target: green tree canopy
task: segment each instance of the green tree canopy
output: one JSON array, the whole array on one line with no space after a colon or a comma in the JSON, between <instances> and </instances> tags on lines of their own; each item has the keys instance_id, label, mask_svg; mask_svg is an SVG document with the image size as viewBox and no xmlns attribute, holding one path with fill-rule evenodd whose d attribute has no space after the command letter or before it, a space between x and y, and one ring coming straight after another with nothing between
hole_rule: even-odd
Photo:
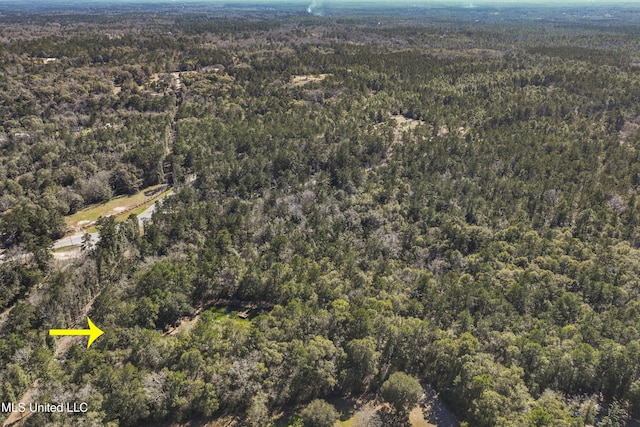
<instances>
[{"instance_id":1,"label":"green tree canopy","mask_svg":"<svg viewBox=\"0 0 640 427\"><path fill-rule=\"evenodd\" d=\"M302 410L301 415L304 427L333 427L335 423L339 418L339 415L334 406L321 399L315 399Z\"/></svg>"},{"instance_id":2,"label":"green tree canopy","mask_svg":"<svg viewBox=\"0 0 640 427\"><path fill-rule=\"evenodd\" d=\"M402 415L408 415L409 411L417 404L423 394L423 390L418 380L411 376L402 372L395 372L382 385L380 392L384 400L393 406L397 414Z\"/></svg>"}]
</instances>

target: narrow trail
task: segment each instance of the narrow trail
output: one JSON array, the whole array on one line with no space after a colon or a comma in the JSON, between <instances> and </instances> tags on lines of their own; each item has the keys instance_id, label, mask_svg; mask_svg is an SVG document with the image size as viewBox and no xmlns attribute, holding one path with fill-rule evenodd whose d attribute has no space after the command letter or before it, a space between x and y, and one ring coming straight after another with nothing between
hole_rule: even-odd
<instances>
[{"instance_id":1,"label":"narrow trail","mask_svg":"<svg viewBox=\"0 0 640 427\"><path fill-rule=\"evenodd\" d=\"M162 161L162 168L165 181L171 183L173 180L173 165L167 158L173 153L173 149L177 136L177 113L182 103L183 97L181 77L179 72L175 72L170 74L174 80L173 88L175 93L175 107L172 114L170 127L167 134L165 153L164 159Z\"/></svg>"},{"instance_id":2,"label":"narrow trail","mask_svg":"<svg viewBox=\"0 0 640 427\"><path fill-rule=\"evenodd\" d=\"M12 412L2 425L2 427L6 427L17 426L23 425L31 414L32 413L28 410L30 402L32 403L36 392L39 385L39 379L36 379L32 385L23 395L19 400L19 403L23 403L27 409L25 412Z\"/></svg>"},{"instance_id":3,"label":"narrow trail","mask_svg":"<svg viewBox=\"0 0 640 427\"><path fill-rule=\"evenodd\" d=\"M64 355L71 346L72 344L77 343L86 344L87 337L75 336L63 336L58 339L58 343L54 353L54 358L58 358ZM83 307L75 322L69 326L70 328L85 329L87 328L86 319L91 308L96 299L102 294L99 292L89 300Z\"/></svg>"},{"instance_id":4,"label":"narrow trail","mask_svg":"<svg viewBox=\"0 0 640 427\"><path fill-rule=\"evenodd\" d=\"M177 133L175 129L175 118L172 122L172 128L169 133L168 137L167 146L165 152L167 156L173 153L173 146L175 142L177 134Z\"/></svg>"},{"instance_id":5,"label":"narrow trail","mask_svg":"<svg viewBox=\"0 0 640 427\"><path fill-rule=\"evenodd\" d=\"M53 354L53 360L48 363L58 363L58 359L64 356L73 343L86 344L86 337L74 336L64 336L59 338L57 346ZM24 424L31 414L29 410L22 413L16 412L12 412L2 425L2 427L18 426ZM87 327L84 323L88 313L96 299L101 294L98 293L83 307L79 316L69 328L77 328L82 329ZM38 377L20 398L18 402L23 404L28 408L30 403L32 403L34 398L38 393L38 389L40 385L40 380Z\"/></svg>"}]
</instances>

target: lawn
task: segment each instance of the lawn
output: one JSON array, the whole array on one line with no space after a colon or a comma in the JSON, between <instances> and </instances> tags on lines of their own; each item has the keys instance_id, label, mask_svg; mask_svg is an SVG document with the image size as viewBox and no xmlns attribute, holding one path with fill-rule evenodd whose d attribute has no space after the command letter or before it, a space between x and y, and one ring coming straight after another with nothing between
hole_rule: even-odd
<instances>
[{"instance_id":1,"label":"lawn","mask_svg":"<svg viewBox=\"0 0 640 427\"><path fill-rule=\"evenodd\" d=\"M100 216L109 216L114 215L117 221L121 221L125 219L132 213L139 214L143 212L156 201L161 199L169 193L171 189L164 185L159 185L146 188L133 196L120 196L98 205L93 205L64 218L68 232L73 233L89 230Z\"/></svg>"}]
</instances>

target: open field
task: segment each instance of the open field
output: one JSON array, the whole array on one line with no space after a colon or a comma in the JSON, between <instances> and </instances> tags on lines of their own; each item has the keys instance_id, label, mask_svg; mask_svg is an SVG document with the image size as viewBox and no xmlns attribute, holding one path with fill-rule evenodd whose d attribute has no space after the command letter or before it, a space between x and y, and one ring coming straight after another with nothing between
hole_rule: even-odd
<instances>
[{"instance_id":1,"label":"open field","mask_svg":"<svg viewBox=\"0 0 640 427\"><path fill-rule=\"evenodd\" d=\"M112 199L107 202L87 208L77 212L72 215L65 217L65 222L67 226L67 234L73 234L82 231L90 230L93 226L98 218L102 216L115 216L117 221L121 221L125 219L132 213L137 215L143 212L150 206L157 201L165 197L171 190L165 185L157 185L152 187L149 187L132 196L122 196Z\"/></svg>"}]
</instances>

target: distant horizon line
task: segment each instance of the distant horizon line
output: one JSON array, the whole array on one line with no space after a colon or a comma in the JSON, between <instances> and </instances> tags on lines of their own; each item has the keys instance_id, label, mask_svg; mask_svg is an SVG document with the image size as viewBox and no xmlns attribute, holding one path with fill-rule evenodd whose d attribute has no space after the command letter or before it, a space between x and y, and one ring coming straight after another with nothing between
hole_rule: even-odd
<instances>
[{"instance_id":1,"label":"distant horizon line","mask_svg":"<svg viewBox=\"0 0 640 427\"><path fill-rule=\"evenodd\" d=\"M420 10L445 11L450 8L454 14L468 9L470 17L488 9L493 14L508 10L527 11L545 10L570 11L573 18L580 17L581 8L586 8L584 18L589 19L625 19L622 14L615 14L616 10L640 12L639 0L446 0L266 0L36 0L0 0L0 15L39 15L55 13L86 15L107 14L160 12L164 14L205 13L226 9L230 11L234 9L239 13L243 13L241 9L257 9L272 8L277 11L306 13L310 16L335 16L346 12L366 15L375 14L384 15L386 10L395 11L401 14L415 13ZM630 21L637 22L639 17L633 12ZM593 9L599 10L594 14Z\"/></svg>"},{"instance_id":2,"label":"distant horizon line","mask_svg":"<svg viewBox=\"0 0 640 427\"><path fill-rule=\"evenodd\" d=\"M7 5L29 7L36 5L62 6L67 5L72 5L76 6L97 4L118 6L131 5L172 5L176 6L185 5L209 5L214 6L237 5L306 5L313 4L319 6L327 6L370 5L395 7L398 5L419 7L428 6L451 6L471 8L478 6L498 6L521 7L541 6L558 8L588 6L586 7L601 6L631 5L640 7L637 0L564 0L560 2L552 0L395 0L391 1L387 0L159 0L28 0L0 0L0 5Z\"/></svg>"}]
</instances>

